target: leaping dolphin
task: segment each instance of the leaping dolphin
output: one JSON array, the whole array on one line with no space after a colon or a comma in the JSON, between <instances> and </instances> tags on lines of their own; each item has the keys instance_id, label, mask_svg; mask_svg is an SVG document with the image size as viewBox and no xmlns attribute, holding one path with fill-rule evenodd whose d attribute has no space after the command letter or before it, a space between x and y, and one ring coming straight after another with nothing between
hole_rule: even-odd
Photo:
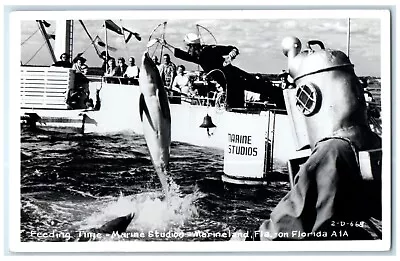
<instances>
[{"instance_id":1,"label":"leaping dolphin","mask_svg":"<svg viewBox=\"0 0 400 261\"><path fill-rule=\"evenodd\" d=\"M169 199L169 187L167 177L167 173L170 155L171 133L171 119L168 99L159 71L147 52L143 54L142 63L139 78L139 83L141 92L139 106L141 120L143 124L143 130L148 149L154 166L161 183L167 202ZM107 233L118 232L124 232L134 217L134 212L125 216L119 217L106 223L101 228L92 229L93 232Z\"/></svg>"},{"instance_id":2,"label":"leaping dolphin","mask_svg":"<svg viewBox=\"0 0 400 261\"><path fill-rule=\"evenodd\" d=\"M141 92L140 99L140 115L143 126L144 135L151 158L156 171L161 183L165 196L168 201L169 195L169 190L167 178L167 173L170 155L171 133L171 120L169 104L167 94L165 89L158 69L147 52L145 52L142 59L142 64L139 76L139 84Z\"/></svg>"}]
</instances>

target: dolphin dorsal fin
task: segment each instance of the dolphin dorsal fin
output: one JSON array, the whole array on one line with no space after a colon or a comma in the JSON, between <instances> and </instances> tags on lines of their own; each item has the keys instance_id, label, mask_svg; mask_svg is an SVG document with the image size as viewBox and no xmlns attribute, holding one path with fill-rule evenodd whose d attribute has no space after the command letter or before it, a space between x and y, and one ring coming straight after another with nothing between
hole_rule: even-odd
<instances>
[{"instance_id":1,"label":"dolphin dorsal fin","mask_svg":"<svg viewBox=\"0 0 400 261\"><path fill-rule=\"evenodd\" d=\"M147 118L150 125L153 130L156 131L154 125L153 125L151 117L146 104L143 94L140 94L139 109L140 116L142 123L143 121L143 112L145 113L146 117Z\"/></svg>"}]
</instances>

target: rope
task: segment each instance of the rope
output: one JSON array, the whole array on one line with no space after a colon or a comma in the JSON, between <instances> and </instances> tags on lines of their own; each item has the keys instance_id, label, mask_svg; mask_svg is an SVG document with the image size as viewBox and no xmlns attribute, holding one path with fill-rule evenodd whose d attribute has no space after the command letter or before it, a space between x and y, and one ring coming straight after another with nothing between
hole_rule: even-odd
<instances>
[{"instance_id":1,"label":"rope","mask_svg":"<svg viewBox=\"0 0 400 261\"><path fill-rule=\"evenodd\" d=\"M33 55L24 65L27 65L39 52L46 44L46 39L44 42L39 48ZM54 31L50 34L54 34L55 31Z\"/></svg>"},{"instance_id":2,"label":"rope","mask_svg":"<svg viewBox=\"0 0 400 261\"><path fill-rule=\"evenodd\" d=\"M97 48L95 40L96 41L98 37L98 34L93 40L90 34L82 20L79 20L79 21L83 28L89 38L91 42L91 46L92 44L98 56L100 56L100 53L98 49ZM87 47L83 53L88 49Z\"/></svg>"},{"instance_id":3,"label":"rope","mask_svg":"<svg viewBox=\"0 0 400 261\"><path fill-rule=\"evenodd\" d=\"M46 41L44 41L44 42L40 47L34 54L24 65L28 64L39 52L46 44Z\"/></svg>"},{"instance_id":4,"label":"rope","mask_svg":"<svg viewBox=\"0 0 400 261\"><path fill-rule=\"evenodd\" d=\"M101 40L99 36L97 35L93 40L93 42L87 45L87 46L81 54L82 55L92 46L94 45L92 44L97 44L94 42L98 39L99 39ZM95 48L95 50L98 55L101 53L98 53L98 52Z\"/></svg>"},{"instance_id":5,"label":"rope","mask_svg":"<svg viewBox=\"0 0 400 261\"><path fill-rule=\"evenodd\" d=\"M92 45L93 44L89 44L84 50L81 54L82 56Z\"/></svg>"},{"instance_id":6,"label":"rope","mask_svg":"<svg viewBox=\"0 0 400 261\"><path fill-rule=\"evenodd\" d=\"M38 28L33 34L32 34L25 40L21 43L21 47L23 45L36 34L39 30Z\"/></svg>"},{"instance_id":7,"label":"rope","mask_svg":"<svg viewBox=\"0 0 400 261\"><path fill-rule=\"evenodd\" d=\"M153 57L158 49L159 45L160 47L160 42L157 42L157 44L155 48L154 49L154 50L150 56L151 57ZM159 61L161 61L162 57L161 58L160 56ZM148 49L150 49L149 47Z\"/></svg>"}]
</instances>

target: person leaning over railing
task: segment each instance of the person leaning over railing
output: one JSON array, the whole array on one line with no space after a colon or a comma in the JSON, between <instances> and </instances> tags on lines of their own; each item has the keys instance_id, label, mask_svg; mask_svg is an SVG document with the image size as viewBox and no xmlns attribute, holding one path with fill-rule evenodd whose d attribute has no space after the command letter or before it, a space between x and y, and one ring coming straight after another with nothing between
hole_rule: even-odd
<instances>
[{"instance_id":1,"label":"person leaning over railing","mask_svg":"<svg viewBox=\"0 0 400 261\"><path fill-rule=\"evenodd\" d=\"M199 35L193 33L189 33L183 38L186 44L187 50L182 50L171 45L164 39L157 39L157 41L172 52L176 58L180 59L200 65L206 73L213 73L213 77L220 85L224 86L228 89L226 92L227 97L226 102L228 108L243 108L245 105L245 90L260 93L260 99L264 101L270 100L276 104L278 108L285 108L283 93L281 89L273 86L271 82L258 79L251 74L244 71L237 67L232 65L232 61L239 55L239 51L237 47L228 45L212 45L202 44Z\"/></svg>"},{"instance_id":2,"label":"person leaning over railing","mask_svg":"<svg viewBox=\"0 0 400 261\"><path fill-rule=\"evenodd\" d=\"M122 77L125 73L127 69L128 65L126 65L125 60L123 57L119 57L117 61L117 65L116 76L118 76Z\"/></svg>"},{"instance_id":3,"label":"person leaning over railing","mask_svg":"<svg viewBox=\"0 0 400 261\"><path fill-rule=\"evenodd\" d=\"M107 83L114 83L118 84L119 82L118 78L117 77L118 75L116 63L114 58L110 58L108 61L108 66L107 70L104 75L105 79Z\"/></svg>"}]
</instances>

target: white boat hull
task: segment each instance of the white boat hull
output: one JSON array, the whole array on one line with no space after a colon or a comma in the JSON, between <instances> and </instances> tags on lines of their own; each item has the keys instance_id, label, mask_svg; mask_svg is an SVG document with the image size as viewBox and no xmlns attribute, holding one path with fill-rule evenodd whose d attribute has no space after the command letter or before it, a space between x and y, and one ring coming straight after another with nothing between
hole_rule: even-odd
<instances>
[{"instance_id":1,"label":"white boat hull","mask_svg":"<svg viewBox=\"0 0 400 261\"><path fill-rule=\"evenodd\" d=\"M95 99L96 88L101 87L100 95L101 101L101 109L97 111L69 110L23 110L22 113L29 112L34 112L42 118L44 123L38 123L38 127L62 127L81 128L83 117L87 117L84 126L84 133L107 133L129 131L141 135L143 134L142 125L139 114L139 102L140 90L138 86L130 85L106 84L99 82L95 82L90 85L92 99ZM170 104L172 121L171 125L172 141L178 141L200 146L216 148L223 150L226 144L227 140L226 136L227 128L231 128L232 122L241 117L264 117L268 121L268 111L247 114L227 111L213 107L185 104ZM274 170L286 168L288 159L296 152L288 116L283 114L276 114L275 129L270 128L270 137L274 133L274 148L273 152L274 164ZM198 127L202 124L204 118L207 114L211 116L213 123L218 127L210 129L210 136L206 129ZM60 120L45 120L51 118Z\"/></svg>"},{"instance_id":2,"label":"white boat hull","mask_svg":"<svg viewBox=\"0 0 400 261\"><path fill-rule=\"evenodd\" d=\"M172 119L171 126L172 141L184 142L195 145L223 149L226 144L226 139L225 135L228 127L229 129L233 121L243 115L243 113L231 112L211 107L186 104L170 104L171 115ZM103 86L101 93L102 106L100 111L88 112L87 115L97 121L97 125L91 125L86 127L86 131L91 131L99 133L126 131L131 131L137 134L143 134L142 125L139 114L139 101L140 91L138 86L126 85L118 85L108 84ZM283 114L276 114L274 139L274 165L278 164L286 166L288 160L296 151L292 134L291 127L288 116ZM203 123L203 119L207 114L211 116L213 123L218 127L210 129L211 136L209 136L206 129L198 127ZM268 112L262 111L258 114L245 114L249 117L257 117L264 116L268 121ZM271 134L274 130L270 127Z\"/></svg>"}]
</instances>

